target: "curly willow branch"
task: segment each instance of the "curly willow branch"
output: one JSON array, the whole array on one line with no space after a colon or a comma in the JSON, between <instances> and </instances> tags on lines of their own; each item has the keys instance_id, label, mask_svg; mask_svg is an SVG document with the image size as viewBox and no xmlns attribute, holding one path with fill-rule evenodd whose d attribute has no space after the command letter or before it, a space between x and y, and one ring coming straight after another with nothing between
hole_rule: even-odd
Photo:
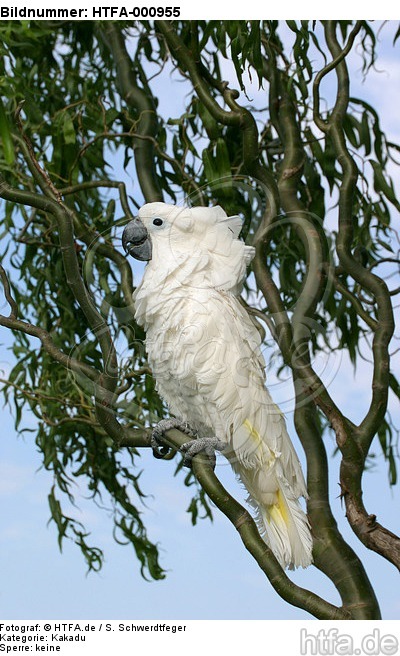
<instances>
[{"instance_id":1,"label":"curly willow branch","mask_svg":"<svg viewBox=\"0 0 400 656\"><path fill-rule=\"evenodd\" d=\"M111 53L115 64L120 92L128 107L139 116L137 127L138 136L147 137L145 136L155 137L158 126L156 108L152 97L139 87L133 63L129 56L121 29L115 23L109 22L100 26L100 35L104 43ZM147 202L162 201L163 197L155 170L154 145L151 140L137 139L133 136L132 140L137 173L141 189Z\"/></svg>"},{"instance_id":2,"label":"curly willow branch","mask_svg":"<svg viewBox=\"0 0 400 656\"><path fill-rule=\"evenodd\" d=\"M304 447L307 459L307 485L309 496L307 507L314 537L314 564L331 579L338 590L345 608L359 606L360 617L368 613L370 617L379 616L379 607L371 585L360 560L341 535L330 507L328 483L328 461L317 412L317 405L340 425L348 425L352 423L332 404L329 413L320 399L321 395L310 394L307 372L313 377L309 346L310 334L310 325L325 288L324 268L329 252L325 242L325 235L318 218L309 215L299 198L298 190L305 158L300 129L288 78L285 72L279 70L275 57L271 51L267 65L270 69L274 84L270 85L270 106L276 106L279 100L280 111L273 115L273 125L281 137L284 155L278 183L282 206L287 219L303 245L305 255L306 269L300 294L293 311L292 319L291 366L293 373L296 397L294 420L297 432ZM321 381L321 390L328 395Z\"/></svg>"},{"instance_id":3,"label":"curly willow branch","mask_svg":"<svg viewBox=\"0 0 400 656\"><path fill-rule=\"evenodd\" d=\"M352 528L364 545L380 554L400 568L400 539L377 522L375 516L367 513L362 500L362 479L366 459L372 440L383 420L386 412L390 380L389 367L389 345L394 329L393 313L390 295L385 282L363 266L354 256L351 249L353 240L353 204L359 171L347 146L343 125L349 102L349 77L345 58L361 26L359 21L353 29L346 46L342 50L337 39L337 22L328 20L325 24L325 36L333 60L317 77L318 82L331 70L335 69L338 89L335 106L326 121L319 120L319 126L331 140L343 173L339 199L339 226L336 249L342 269L355 280L375 298L377 306L377 323L373 338L373 356L374 362L372 382L372 399L369 409L360 426L350 431L344 425L337 432L337 443L343 455L340 474L342 493L345 501L347 518ZM355 442L358 448L357 454L352 447L348 451L348 445ZM315 104L316 120L318 120L318 105ZM318 84L314 85L314 92L318 93Z\"/></svg>"}]
</instances>

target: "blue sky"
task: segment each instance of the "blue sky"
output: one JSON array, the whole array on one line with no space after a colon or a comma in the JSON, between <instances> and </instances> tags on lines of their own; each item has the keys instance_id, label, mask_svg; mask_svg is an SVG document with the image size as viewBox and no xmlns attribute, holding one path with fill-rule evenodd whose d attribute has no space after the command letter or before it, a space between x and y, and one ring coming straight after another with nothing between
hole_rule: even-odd
<instances>
[{"instance_id":1,"label":"blue sky","mask_svg":"<svg viewBox=\"0 0 400 656\"><path fill-rule=\"evenodd\" d=\"M40 459L29 433L16 436L12 419L6 407L2 413L3 430L0 445L0 557L2 564L2 584L0 592L0 615L5 619L71 618L146 619L311 619L308 614L285 603L277 596L255 563L243 548L237 533L225 518L216 511L214 524L205 519L193 528L186 510L191 497L179 478L173 478L173 464L155 461L147 450L141 459L142 487L153 495L147 499L143 513L152 539L160 542L163 566L169 571L165 581L148 583L142 579L132 549L118 545L112 540L112 519L86 499L83 489L77 512L92 532L93 542L105 549L106 561L101 573L86 575L85 564L77 548L66 542L62 554L58 552L55 527L48 523L47 495L51 484L51 475L40 468ZM353 91L370 101L379 111L384 129L399 143L398 108L400 104L400 62L397 50L392 48L393 24L381 30L380 58L374 71L363 81L357 56L352 57ZM400 600L393 582L394 568L380 557L364 548L353 535L344 517L344 510L340 503L336 459L331 478L333 510L344 536L363 558L365 566L377 593L385 619L400 619ZM366 362L362 364L355 375L349 362L345 358L332 364L336 373L329 387L334 399L355 420L368 404L370 368ZM378 457L376 467L365 475L365 500L367 509L377 515L379 521L396 532L399 528L399 491L388 489L386 467L382 457ZM337 604L338 596L332 585L316 569L291 573L292 579ZM165 76L158 80L162 111L172 116L181 112L183 87L175 84L176 93L171 93L170 80ZM241 500L245 496L228 468L219 460L218 473L231 492ZM10 357L3 345L0 357L0 368L7 367ZM6 345L10 337L2 329L0 343ZM398 405L391 400L393 417L399 417ZM328 452L333 453L334 445L327 437ZM288 411L287 417L292 436L292 415ZM259 101L263 100L258 90L252 88Z\"/></svg>"}]
</instances>

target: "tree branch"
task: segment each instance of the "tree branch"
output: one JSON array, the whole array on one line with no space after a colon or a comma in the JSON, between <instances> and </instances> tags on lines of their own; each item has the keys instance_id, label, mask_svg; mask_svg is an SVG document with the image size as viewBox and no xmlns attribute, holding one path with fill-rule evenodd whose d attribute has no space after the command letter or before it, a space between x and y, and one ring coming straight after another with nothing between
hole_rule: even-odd
<instances>
[{"instance_id":1,"label":"tree branch","mask_svg":"<svg viewBox=\"0 0 400 656\"><path fill-rule=\"evenodd\" d=\"M46 330L34 325L15 318L0 315L0 325L23 333L38 338L41 342L45 350L53 359L74 372L79 375L83 375L96 384L98 379L99 373L94 369L85 363L79 361L60 350L54 343L50 335Z\"/></svg>"},{"instance_id":2,"label":"tree branch","mask_svg":"<svg viewBox=\"0 0 400 656\"><path fill-rule=\"evenodd\" d=\"M13 320L17 319L18 313L18 308L17 304L11 294L10 284L6 273L2 265L0 263L0 277L3 285L5 297L10 307L10 311L9 320Z\"/></svg>"},{"instance_id":3,"label":"tree branch","mask_svg":"<svg viewBox=\"0 0 400 656\"><path fill-rule=\"evenodd\" d=\"M117 383L117 363L115 350L108 326L94 305L93 301L81 278L74 242L73 223L73 213L61 203L48 197L44 197L32 192L12 188L0 177L0 197L10 201L37 208L54 216L58 225L61 253L67 282L77 302L86 316L89 326L98 340L103 355L104 369L99 378L96 393L96 408L99 420L103 427L114 439L117 434L121 437L122 429L113 414L106 410L113 406L114 393ZM18 328L7 324L4 317L3 324L27 332L22 325ZM28 152L28 157L32 156Z\"/></svg>"},{"instance_id":4,"label":"tree branch","mask_svg":"<svg viewBox=\"0 0 400 656\"><path fill-rule=\"evenodd\" d=\"M358 298L348 289L343 285L335 274L333 267L327 266L326 268L328 277L333 283L338 292L345 298L346 298L351 302L360 318L375 332L377 328L378 324L368 312L364 308L362 304Z\"/></svg>"},{"instance_id":5,"label":"tree branch","mask_svg":"<svg viewBox=\"0 0 400 656\"><path fill-rule=\"evenodd\" d=\"M276 184L271 172L261 165L259 160L258 135L257 125L251 112L237 104L238 92L229 88L227 83L222 83L223 98L231 111L228 111L221 107L210 92L210 83L204 79L202 73L203 69L198 64L175 30L172 21L155 21L157 27L163 35L174 57L182 69L188 72L194 88L200 100L214 118L225 126L236 126L241 132L242 139L243 165L244 171L255 178L255 180L262 184L270 205L270 215L275 217L279 207L279 196Z\"/></svg>"},{"instance_id":6,"label":"tree branch","mask_svg":"<svg viewBox=\"0 0 400 656\"><path fill-rule=\"evenodd\" d=\"M319 619L355 619L349 609L335 607L310 591L299 587L290 580L260 535L254 521L248 512L225 489L216 476L208 458L201 454L194 456L192 462L193 472L204 490L213 502L237 529L245 547L253 557L264 572L272 585L279 595L288 602L305 610ZM176 451L188 440L188 436L176 429L165 432L165 443Z\"/></svg>"},{"instance_id":7,"label":"tree branch","mask_svg":"<svg viewBox=\"0 0 400 656\"><path fill-rule=\"evenodd\" d=\"M120 92L128 107L138 115L137 124L138 136L145 136L156 137L158 126L157 114L153 98L137 85L137 77L133 63L127 51L125 41L120 28L114 22L106 22L99 27L100 35L104 43L111 53L115 64ZM155 168L154 147L151 141L143 140L133 137L134 156L139 183L145 198L147 202L162 201L163 197L161 189L157 179Z\"/></svg>"},{"instance_id":8,"label":"tree branch","mask_svg":"<svg viewBox=\"0 0 400 656\"><path fill-rule=\"evenodd\" d=\"M367 513L362 500L361 482L366 459L372 440L386 413L389 383L389 344L394 328L394 321L390 295L384 281L362 266L354 256L351 249L353 240L353 211L354 197L358 175L358 169L347 147L343 126L349 102L349 78L345 58L361 26L358 22L353 29L346 46L343 50L338 43L336 32L337 26L333 20L325 23L325 36L333 61L316 77L320 80L330 70L336 69L338 91L335 105L328 120L318 125L331 140L343 173L339 196L339 226L336 249L342 269L376 298L378 320L373 340L373 350L374 366L372 384L372 399L368 412L358 428L351 434L344 431L337 435L337 443L343 454L343 459L340 470L342 493L345 501L348 520L355 533L367 547L376 551L400 568L400 539L375 521L375 517ZM359 457L352 457L346 450L349 440L355 439L360 447ZM318 93L318 84L313 89Z\"/></svg>"},{"instance_id":9,"label":"tree branch","mask_svg":"<svg viewBox=\"0 0 400 656\"><path fill-rule=\"evenodd\" d=\"M275 73L275 83L270 91L270 104L277 105L279 97L279 110L276 114L276 129L281 136L284 154L278 184L282 206L289 222L303 245L305 256L306 272L303 278L301 290L292 315L293 338L291 348L292 355L290 363L293 373L296 395L294 419L296 428L307 457L307 487L309 495L307 507L314 538L314 564L332 580L339 592L345 608L350 605L359 606L361 615L367 614L371 617L379 617L379 606L371 584L360 560L343 538L338 529L330 507L328 483L328 462L317 412L317 399L309 394L308 382L303 368L313 374L309 350L310 326L326 285L324 270L329 252L318 217L310 216L299 199L298 188L305 158L294 102L289 91L290 86L286 74L278 69L277 63L269 62ZM333 426L348 426L349 422L337 408ZM350 446L357 453L358 449L354 443ZM271 97L272 90L278 97ZM322 390L327 393L321 381Z\"/></svg>"}]
</instances>

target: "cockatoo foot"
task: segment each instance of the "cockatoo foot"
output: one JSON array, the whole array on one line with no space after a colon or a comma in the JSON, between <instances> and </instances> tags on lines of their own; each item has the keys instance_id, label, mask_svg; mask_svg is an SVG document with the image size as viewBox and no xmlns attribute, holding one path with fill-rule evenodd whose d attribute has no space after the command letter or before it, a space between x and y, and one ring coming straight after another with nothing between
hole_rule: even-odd
<instances>
[{"instance_id":1,"label":"cockatoo foot","mask_svg":"<svg viewBox=\"0 0 400 656\"><path fill-rule=\"evenodd\" d=\"M153 429L151 437L151 445L154 457L161 459L165 458L171 453L171 448L163 443L163 439L165 432L174 428L178 429L193 438L197 438L197 433L193 430L190 427L187 423L175 418L161 420Z\"/></svg>"},{"instance_id":2,"label":"cockatoo foot","mask_svg":"<svg viewBox=\"0 0 400 656\"><path fill-rule=\"evenodd\" d=\"M184 456L183 465L189 467L191 466L191 461L194 456L201 452L205 452L209 457L214 468L216 463L215 452L216 450L223 451L229 446L226 443L215 437L203 437L183 444L180 449Z\"/></svg>"}]
</instances>

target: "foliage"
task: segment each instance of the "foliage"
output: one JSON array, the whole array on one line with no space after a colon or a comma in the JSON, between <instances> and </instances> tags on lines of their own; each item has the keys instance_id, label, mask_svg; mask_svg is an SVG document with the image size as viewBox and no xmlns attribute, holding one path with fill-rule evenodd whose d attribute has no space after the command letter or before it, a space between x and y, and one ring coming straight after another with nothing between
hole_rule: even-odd
<instances>
[{"instance_id":1,"label":"foliage","mask_svg":"<svg viewBox=\"0 0 400 656\"><path fill-rule=\"evenodd\" d=\"M357 47L365 76L376 61L376 28L373 23L344 21L315 24L309 21L181 21L92 22L2 21L1 26L0 101L1 231L4 255L1 276L11 312L0 324L13 331L16 362L3 389L7 401L14 404L17 430L23 430L24 411L29 407L37 419L36 442L55 481L49 495L50 512L61 540L71 537L80 547L91 570L100 568L103 554L90 541L87 530L64 512L62 498L73 500L73 480L83 479L95 502L107 497L112 505L116 538L133 545L144 575L163 578L156 547L147 536L140 509L143 496L137 471L140 448L150 445L148 427L167 412L156 393L143 347L144 332L134 323L131 298L133 275L119 247L120 228L143 201L159 200L206 205L216 203L244 217L244 236L256 246L257 256L246 289L250 300L253 286L263 299L257 313L280 348L281 370L290 371L297 388L295 425L307 455L310 497L308 511L315 534L315 564L337 584L347 618L378 617L379 609L361 562L340 535L330 510L327 488L328 463L322 435L332 429L342 461L341 484L349 522L362 542L396 564L399 560L399 539L371 519L362 502L362 476L373 452L372 445L375 435L388 464L390 484L397 483L395 428L386 410L389 387L399 397L399 383L389 369L389 345L393 330L392 293L383 279L399 270L392 223L400 204L391 176L400 146L387 140L376 111L364 99L349 96L347 59ZM372 401L358 427L337 408L311 364L316 353L347 352L355 367L367 348L373 361ZM340 610L289 583L273 563L255 555L257 537L241 537L268 577L274 575L281 595L321 617L340 617ZM199 516L212 516L206 493L219 506L217 482L196 469L183 482L198 489L189 508L193 524ZM165 108L163 83L168 76L182 83L182 114L170 117ZM266 107L258 107L249 97L255 86L262 90ZM323 87L327 76L336 79L340 94ZM230 518L235 511L221 503L220 507ZM346 611L361 601L361 611ZM122 180L129 180L129 200ZM332 95L324 101L321 89ZM365 537L368 520L373 528ZM338 218L332 231L332 213Z\"/></svg>"}]
</instances>

